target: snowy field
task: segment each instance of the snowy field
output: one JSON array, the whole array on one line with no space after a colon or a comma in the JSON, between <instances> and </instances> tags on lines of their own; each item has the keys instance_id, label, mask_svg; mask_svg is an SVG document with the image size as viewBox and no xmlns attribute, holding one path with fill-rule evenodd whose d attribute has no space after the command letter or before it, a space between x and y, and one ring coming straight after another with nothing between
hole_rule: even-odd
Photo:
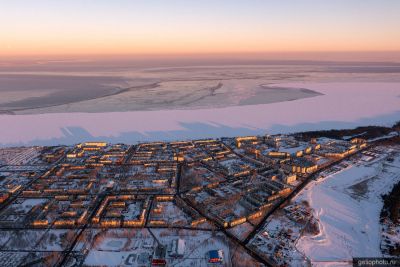
<instances>
[{"instance_id":1,"label":"snowy field","mask_svg":"<svg viewBox=\"0 0 400 267\"><path fill-rule=\"evenodd\" d=\"M212 266L258 266L246 252L239 247L231 243L227 237L220 233L214 233L210 231L206 231L166 229L159 229L153 228L148 230L118 229L103 231L97 231L90 233L92 230L86 232L88 238L84 246L79 245L73 250L78 251L88 250L84 263L85 266L100 266L104 265L111 266L149 266L154 250L158 243L166 247L166 258L168 266L185 267L189 266L196 267L205 267L210 266L208 263L208 251L213 250L222 250L224 254L224 259L222 264L215 264ZM182 257L173 256L172 243L181 238L185 243Z\"/></svg>"},{"instance_id":2,"label":"snowy field","mask_svg":"<svg viewBox=\"0 0 400 267\"><path fill-rule=\"evenodd\" d=\"M303 236L297 244L297 249L305 254L315 266L344 266L351 265L352 257L378 257L382 256L380 249L381 235L381 227L379 221L379 215L383 205L381 195L390 191L393 185L400 180L400 147L395 148L394 154L396 158L395 162L389 164L386 159L391 149L386 147L379 147L381 156L369 162L360 160L346 168L336 173L320 179L309 184L295 199L300 200L307 200L314 210L314 215L319 218L321 233L315 236Z\"/></svg>"}]
</instances>

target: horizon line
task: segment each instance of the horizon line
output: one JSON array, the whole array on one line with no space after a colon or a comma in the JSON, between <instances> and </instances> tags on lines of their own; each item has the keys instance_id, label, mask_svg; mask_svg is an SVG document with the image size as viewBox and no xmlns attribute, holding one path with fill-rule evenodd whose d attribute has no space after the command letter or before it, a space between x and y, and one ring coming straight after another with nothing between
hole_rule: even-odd
<instances>
[{"instance_id":1,"label":"horizon line","mask_svg":"<svg viewBox=\"0 0 400 267\"><path fill-rule=\"evenodd\" d=\"M348 51L336 51L332 50L320 51L302 50L304 51L263 51L257 52L253 51L249 52L198 52L190 53L186 52L178 53L91 53L56 53L16 54L0 54L0 60L20 60L24 59L33 60L45 60L78 59L124 59L126 60L141 59L217 59L255 60L259 61L270 60L295 61L299 60L304 61L369 61L374 62L378 61L387 62L396 62L400 61L400 49L398 50L380 50L358 51L346 50ZM313 58L316 56L322 56L319 58Z\"/></svg>"}]
</instances>

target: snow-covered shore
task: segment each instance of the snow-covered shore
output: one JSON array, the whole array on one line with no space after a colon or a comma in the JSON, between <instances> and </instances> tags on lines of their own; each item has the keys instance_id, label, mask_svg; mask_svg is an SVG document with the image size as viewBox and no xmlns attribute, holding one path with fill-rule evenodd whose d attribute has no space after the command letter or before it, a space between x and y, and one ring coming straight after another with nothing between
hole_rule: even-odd
<instances>
[{"instance_id":1,"label":"snow-covered shore","mask_svg":"<svg viewBox=\"0 0 400 267\"><path fill-rule=\"evenodd\" d=\"M379 215L383 205L381 195L391 190L392 186L400 180L400 155L397 151L396 160L391 164L386 163L387 148L383 148L380 157L371 162L361 161L341 171L316 181L311 182L296 198L299 200L303 199L308 201L314 210L314 215L319 218L321 231L317 236L303 236L297 244L297 248L307 256L315 266L322 265L326 266L351 265L352 257L378 257L382 256L380 248L381 236L381 226L379 222Z\"/></svg>"}]
</instances>

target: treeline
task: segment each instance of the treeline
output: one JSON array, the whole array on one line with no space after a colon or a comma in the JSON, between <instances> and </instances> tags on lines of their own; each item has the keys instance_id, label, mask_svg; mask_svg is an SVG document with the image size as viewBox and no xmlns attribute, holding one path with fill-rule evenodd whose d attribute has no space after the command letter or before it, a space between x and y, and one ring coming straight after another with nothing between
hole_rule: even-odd
<instances>
[{"instance_id":1,"label":"treeline","mask_svg":"<svg viewBox=\"0 0 400 267\"><path fill-rule=\"evenodd\" d=\"M396 224L400 221L400 182L395 185L390 193L382 196L382 197L384 204L383 208L380 215L382 221L385 218L390 218L391 221Z\"/></svg>"},{"instance_id":2,"label":"treeline","mask_svg":"<svg viewBox=\"0 0 400 267\"><path fill-rule=\"evenodd\" d=\"M381 211L380 216L380 223L386 223L390 220L392 225L398 225L400 221L399 215L400 209L400 182L398 182L393 188L390 193L382 196L383 201L384 205ZM385 249L388 254L394 256L400 256L400 243L394 243L394 245L391 241L387 248Z\"/></svg>"},{"instance_id":3,"label":"treeline","mask_svg":"<svg viewBox=\"0 0 400 267\"><path fill-rule=\"evenodd\" d=\"M343 139L344 137L351 136L367 139L377 138L388 134L394 131L400 131L400 121L391 127L377 126L363 126L352 129L326 130L314 131L302 132L295 135L303 140L308 141L313 138L317 138L324 137L336 139Z\"/></svg>"}]
</instances>

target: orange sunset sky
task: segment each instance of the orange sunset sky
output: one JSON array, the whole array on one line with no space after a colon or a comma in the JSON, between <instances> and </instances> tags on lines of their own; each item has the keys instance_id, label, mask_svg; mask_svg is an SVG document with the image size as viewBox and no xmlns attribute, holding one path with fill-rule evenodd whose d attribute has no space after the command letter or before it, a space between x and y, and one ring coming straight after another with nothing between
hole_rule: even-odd
<instances>
[{"instance_id":1,"label":"orange sunset sky","mask_svg":"<svg viewBox=\"0 0 400 267\"><path fill-rule=\"evenodd\" d=\"M358 53L364 57L369 53L380 53L382 59L392 59L399 56L400 46L400 0L335 0L331 1L305 0L260 1L262 0L232 1L145 0L141 1L115 0L111 1L103 0L37 0L33 1L13 0L5 0L0 2L0 57L13 57L39 55L142 55L219 54L296 53L295 52L324 54L328 51L343 52L341 57Z\"/></svg>"}]
</instances>

